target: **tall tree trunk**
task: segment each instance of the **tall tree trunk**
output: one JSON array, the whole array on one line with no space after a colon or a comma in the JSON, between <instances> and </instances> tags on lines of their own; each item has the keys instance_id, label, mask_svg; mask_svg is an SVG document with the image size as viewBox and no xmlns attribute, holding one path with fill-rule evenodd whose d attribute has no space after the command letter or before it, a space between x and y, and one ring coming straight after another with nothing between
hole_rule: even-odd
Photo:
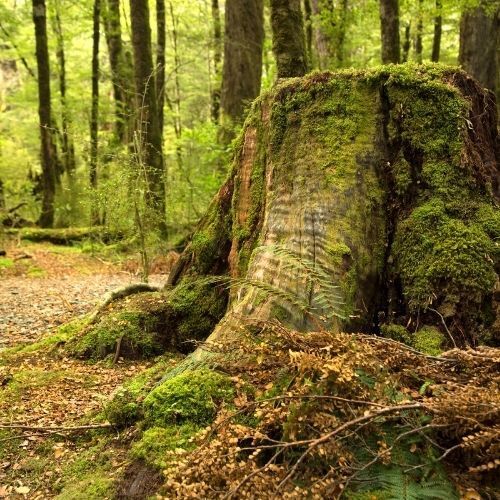
<instances>
[{"instance_id":1,"label":"tall tree trunk","mask_svg":"<svg viewBox=\"0 0 500 500\"><path fill-rule=\"evenodd\" d=\"M118 141L124 144L130 143L132 136L134 110L133 101L133 84L130 82L133 80L132 61L128 60L124 49L121 31L120 0L103 0L103 22L110 63L111 75L115 105L115 130Z\"/></svg>"},{"instance_id":2,"label":"tall tree trunk","mask_svg":"<svg viewBox=\"0 0 500 500\"><path fill-rule=\"evenodd\" d=\"M315 44L317 55L319 69L328 69L330 66L332 43L331 37L328 33L333 26L329 26L330 29L325 29L325 18L333 18L332 4L319 0L312 0L312 12L314 16L315 23L315 27L314 31L315 35Z\"/></svg>"},{"instance_id":3,"label":"tall tree trunk","mask_svg":"<svg viewBox=\"0 0 500 500\"><path fill-rule=\"evenodd\" d=\"M179 139L182 135L181 99L181 94L179 72L181 64L180 55L178 45L178 34L177 25L178 21L174 11L172 2L169 2L169 7L172 26L172 40L174 52L174 98L171 106L174 116L174 128L176 136Z\"/></svg>"},{"instance_id":4,"label":"tall tree trunk","mask_svg":"<svg viewBox=\"0 0 500 500\"><path fill-rule=\"evenodd\" d=\"M220 12L218 0L212 0L211 10L212 14L213 35L213 65L214 81L211 94L211 114L212 120L215 124L219 124L221 88L221 74L222 52L222 36Z\"/></svg>"},{"instance_id":5,"label":"tall tree trunk","mask_svg":"<svg viewBox=\"0 0 500 500\"><path fill-rule=\"evenodd\" d=\"M313 32L312 11L311 0L304 0L304 12L305 30L306 46L308 61L312 68L313 65L313 57L312 46Z\"/></svg>"},{"instance_id":6,"label":"tall tree trunk","mask_svg":"<svg viewBox=\"0 0 500 500\"><path fill-rule=\"evenodd\" d=\"M228 144L234 136L234 127L243 121L243 115L246 105L258 96L260 90L262 70L262 54L264 35L263 0L227 0L225 7L225 23L224 56L221 93L221 126L219 138L222 143Z\"/></svg>"},{"instance_id":7,"label":"tall tree trunk","mask_svg":"<svg viewBox=\"0 0 500 500\"><path fill-rule=\"evenodd\" d=\"M436 0L435 5L436 13L434 19L434 31L433 40L432 53L431 58L432 62L439 62L440 56L441 43L442 29L442 0Z\"/></svg>"},{"instance_id":8,"label":"tall tree trunk","mask_svg":"<svg viewBox=\"0 0 500 500\"><path fill-rule=\"evenodd\" d=\"M338 29L337 36L337 43L335 48L336 64L337 67L340 68L344 66L345 52L345 43L347 26L348 14L348 4L349 0L342 0L340 7L340 16Z\"/></svg>"},{"instance_id":9,"label":"tall tree trunk","mask_svg":"<svg viewBox=\"0 0 500 500\"><path fill-rule=\"evenodd\" d=\"M405 25L405 30L404 39L402 47L402 62L404 63L408 61L409 53L411 45L411 22L408 22L406 26Z\"/></svg>"},{"instance_id":10,"label":"tall tree trunk","mask_svg":"<svg viewBox=\"0 0 500 500\"><path fill-rule=\"evenodd\" d=\"M66 63L63 32L60 14L60 2L57 0L54 2L53 21L53 26L57 44L56 54L59 66L59 86L61 105L61 148L63 168L70 176L75 168L75 153L73 141L69 132L70 124L66 95Z\"/></svg>"},{"instance_id":11,"label":"tall tree trunk","mask_svg":"<svg viewBox=\"0 0 500 500\"><path fill-rule=\"evenodd\" d=\"M460 25L460 35L459 62L465 70L473 76L485 87L494 92L496 91L497 77L497 40L499 28L499 9L492 13L487 13L486 8L495 6L494 0L486 0L478 7L467 10L462 14Z\"/></svg>"},{"instance_id":12,"label":"tall tree trunk","mask_svg":"<svg viewBox=\"0 0 500 500\"><path fill-rule=\"evenodd\" d=\"M399 0L380 0L381 39L382 45L381 56L383 64L392 63L400 63L400 47L399 24Z\"/></svg>"},{"instance_id":13,"label":"tall tree trunk","mask_svg":"<svg viewBox=\"0 0 500 500\"><path fill-rule=\"evenodd\" d=\"M417 23L415 43L415 49L416 61L421 65L423 61L423 43L422 39L423 33L423 14L422 10L423 4L423 0L419 0L418 2Z\"/></svg>"},{"instance_id":14,"label":"tall tree trunk","mask_svg":"<svg viewBox=\"0 0 500 500\"><path fill-rule=\"evenodd\" d=\"M156 80L156 87L159 124L163 136L164 111L165 95L165 70L166 30L166 25L165 4L164 0L156 0L157 33Z\"/></svg>"},{"instance_id":15,"label":"tall tree trunk","mask_svg":"<svg viewBox=\"0 0 500 500\"><path fill-rule=\"evenodd\" d=\"M93 13L93 37L92 60L92 98L91 107L90 130L90 170L89 174L90 186L94 191L97 189L98 181L98 133L99 111L99 53L100 31L100 0L94 0ZM93 203L91 210L91 222L94 226L99 223L99 211L96 203Z\"/></svg>"},{"instance_id":16,"label":"tall tree trunk","mask_svg":"<svg viewBox=\"0 0 500 500\"><path fill-rule=\"evenodd\" d=\"M304 32L303 20L300 3L300 0L271 0L271 23L273 35L273 50L277 64L277 74L278 78L283 78L303 76L308 71L308 66Z\"/></svg>"},{"instance_id":17,"label":"tall tree trunk","mask_svg":"<svg viewBox=\"0 0 500 500\"><path fill-rule=\"evenodd\" d=\"M136 93L138 116L136 127L136 134L135 144L138 167L145 176L147 187L146 201L151 212L154 226L165 233L165 200L164 167L162 148L162 138L157 107L155 75L153 65L148 0L130 0L130 5L134 59Z\"/></svg>"},{"instance_id":18,"label":"tall tree trunk","mask_svg":"<svg viewBox=\"0 0 500 500\"><path fill-rule=\"evenodd\" d=\"M54 220L54 206L56 187L56 166L57 162L55 146L53 140L51 112L50 72L46 22L46 11L45 0L32 0L33 18L35 29L36 54L38 74L39 122L40 127L41 145L42 187L42 206L39 224L43 227L52 227Z\"/></svg>"}]
</instances>

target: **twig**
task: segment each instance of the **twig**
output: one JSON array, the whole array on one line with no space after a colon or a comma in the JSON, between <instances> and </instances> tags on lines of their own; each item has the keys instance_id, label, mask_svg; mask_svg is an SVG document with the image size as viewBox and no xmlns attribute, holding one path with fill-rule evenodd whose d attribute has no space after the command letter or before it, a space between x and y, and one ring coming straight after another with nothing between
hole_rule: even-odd
<instances>
[{"instance_id":1,"label":"twig","mask_svg":"<svg viewBox=\"0 0 500 500\"><path fill-rule=\"evenodd\" d=\"M428 309L433 312L437 314L440 318L443 325L449 337L453 344L454 348L458 348L457 347L456 343L452 335L447 326L443 316L440 312L435 309L429 307Z\"/></svg>"},{"instance_id":2,"label":"twig","mask_svg":"<svg viewBox=\"0 0 500 500\"><path fill-rule=\"evenodd\" d=\"M124 336L123 335L119 337L117 341L115 354L113 360L112 364L116 364L119 358L120 354L121 347L122 341Z\"/></svg>"},{"instance_id":3,"label":"twig","mask_svg":"<svg viewBox=\"0 0 500 500\"><path fill-rule=\"evenodd\" d=\"M424 404L418 403L411 404L388 407L366 415L361 416L345 423L332 431L318 438L311 440L307 440L297 441L289 444L289 446L295 446L303 444L307 444L308 448L299 458L285 478L281 481L277 487L278 490L294 475L299 466L308 455L318 446L332 439L332 438L348 428L367 421L375 420L377 417L393 413L397 413L404 410L419 409L425 408Z\"/></svg>"}]
</instances>

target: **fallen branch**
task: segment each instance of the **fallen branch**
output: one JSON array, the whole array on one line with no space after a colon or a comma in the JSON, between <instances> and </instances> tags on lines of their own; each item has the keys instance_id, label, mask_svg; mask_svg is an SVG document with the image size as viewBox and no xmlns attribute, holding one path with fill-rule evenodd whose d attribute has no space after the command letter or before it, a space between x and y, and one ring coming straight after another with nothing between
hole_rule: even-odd
<instances>
[{"instance_id":1,"label":"fallen branch","mask_svg":"<svg viewBox=\"0 0 500 500\"><path fill-rule=\"evenodd\" d=\"M99 429L112 428L112 424L107 423L101 424L93 424L78 426L37 426L14 424L0 424L0 429L26 430L28 431L51 432L73 432L85 430Z\"/></svg>"}]
</instances>

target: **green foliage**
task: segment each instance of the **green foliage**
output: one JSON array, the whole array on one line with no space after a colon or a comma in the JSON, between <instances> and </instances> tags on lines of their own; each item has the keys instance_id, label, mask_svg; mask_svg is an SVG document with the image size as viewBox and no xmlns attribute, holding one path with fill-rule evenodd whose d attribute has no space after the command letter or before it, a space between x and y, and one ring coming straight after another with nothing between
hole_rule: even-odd
<instances>
[{"instance_id":1,"label":"green foliage","mask_svg":"<svg viewBox=\"0 0 500 500\"><path fill-rule=\"evenodd\" d=\"M407 345L412 345L412 338L409 332L404 326L396 324L384 324L380 326L380 331L383 337L389 338L403 343Z\"/></svg>"},{"instance_id":2,"label":"green foliage","mask_svg":"<svg viewBox=\"0 0 500 500\"><path fill-rule=\"evenodd\" d=\"M232 399L234 392L229 378L216 372L206 369L185 372L166 381L151 392L144 401L144 406L146 421L151 425L180 424L187 422L201 426L209 424L215 416L218 406L224 402Z\"/></svg>"},{"instance_id":3,"label":"green foliage","mask_svg":"<svg viewBox=\"0 0 500 500\"><path fill-rule=\"evenodd\" d=\"M195 448L190 439L199 431L199 427L190 423L177 426L159 427L153 427L145 430L140 439L134 443L131 452L131 456L136 459L143 460L148 464L161 470L166 468L169 458L167 453L181 449L188 450Z\"/></svg>"},{"instance_id":4,"label":"green foliage","mask_svg":"<svg viewBox=\"0 0 500 500\"><path fill-rule=\"evenodd\" d=\"M13 259L5 257L0 257L0 271L4 269L8 269L13 267L14 266L14 262Z\"/></svg>"},{"instance_id":5,"label":"green foliage","mask_svg":"<svg viewBox=\"0 0 500 500\"><path fill-rule=\"evenodd\" d=\"M429 355L437 356L442 352L441 348L445 340L444 336L437 328L426 326L415 332L412 338L412 345L419 351Z\"/></svg>"}]
</instances>

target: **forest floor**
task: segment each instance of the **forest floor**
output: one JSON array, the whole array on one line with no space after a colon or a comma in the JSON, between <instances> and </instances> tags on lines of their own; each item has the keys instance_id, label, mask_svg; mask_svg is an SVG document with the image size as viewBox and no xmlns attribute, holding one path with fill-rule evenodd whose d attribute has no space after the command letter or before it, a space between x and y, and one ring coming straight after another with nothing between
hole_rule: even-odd
<instances>
[{"instance_id":1,"label":"forest floor","mask_svg":"<svg viewBox=\"0 0 500 500\"><path fill-rule=\"evenodd\" d=\"M108 361L91 363L66 357L57 347L57 337L65 335L66 326L60 326L72 320L76 323L99 302L106 291L141 280L130 260L124 262L84 253L77 247L60 247L43 243L21 244L11 241L5 246L6 256L0 257L0 498L52 498L62 491L62 498L92 498L101 496L97 491L93 496L85 484L85 473L94 473L99 464L111 470L105 474L109 481L118 473L127 451L116 433L98 429L87 432L47 431L45 427L69 427L103 423L102 409L112 393L123 383L147 369L153 362L126 362L120 359L115 365ZM162 284L166 276L157 274L150 277L151 284ZM25 430L15 429L16 425L26 426ZM107 484L101 484L102 492L106 491Z\"/></svg>"}]
</instances>

